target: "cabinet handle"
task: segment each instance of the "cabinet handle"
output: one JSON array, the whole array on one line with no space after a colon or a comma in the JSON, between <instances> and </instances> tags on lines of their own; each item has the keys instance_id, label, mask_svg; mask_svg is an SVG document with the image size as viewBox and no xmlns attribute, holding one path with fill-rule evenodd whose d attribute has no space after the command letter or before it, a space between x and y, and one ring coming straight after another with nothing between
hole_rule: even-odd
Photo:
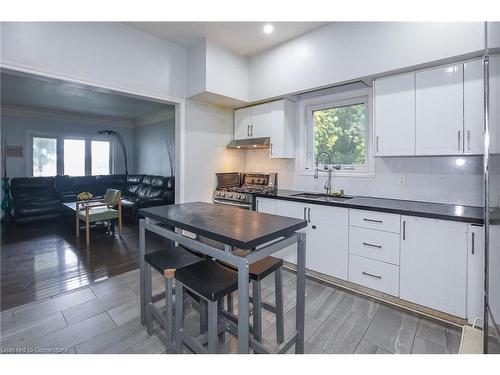
<instances>
[{"instance_id":1,"label":"cabinet handle","mask_svg":"<svg viewBox=\"0 0 500 375\"><path fill-rule=\"evenodd\" d=\"M375 248L379 248L379 249L383 247L380 245L376 245L364 242L362 244L365 246L367 246Z\"/></svg>"},{"instance_id":2,"label":"cabinet handle","mask_svg":"<svg viewBox=\"0 0 500 375\"><path fill-rule=\"evenodd\" d=\"M472 237L471 242L472 240L472 244L471 248L472 246L471 252L474 256L475 252L475 234L476 233L472 232Z\"/></svg>"},{"instance_id":3,"label":"cabinet handle","mask_svg":"<svg viewBox=\"0 0 500 375\"><path fill-rule=\"evenodd\" d=\"M254 137L253 136L253 124L251 124L250 127L250 136Z\"/></svg>"},{"instance_id":4,"label":"cabinet handle","mask_svg":"<svg viewBox=\"0 0 500 375\"><path fill-rule=\"evenodd\" d=\"M311 208L308 208L308 221L310 224L311 220Z\"/></svg>"},{"instance_id":5,"label":"cabinet handle","mask_svg":"<svg viewBox=\"0 0 500 375\"><path fill-rule=\"evenodd\" d=\"M247 136L250 137L250 125L247 125Z\"/></svg>"},{"instance_id":6,"label":"cabinet handle","mask_svg":"<svg viewBox=\"0 0 500 375\"><path fill-rule=\"evenodd\" d=\"M273 145L271 142L270 147L270 154L273 155Z\"/></svg>"},{"instance_id":7,"label":"cabinet handle","mask_svg":"<svg viewBox=\"0 0 500 375\"><path fill-rule=\"evenodd\" d=\"M470 130L467 130L467 149L470 153L471 149L471 137Z\"/></svg>"},{"instance_id":8,"label":"cabinet handle","mask_svg":"<svg viewBox=\"0 0 500 375\"><path fill-rule=\"evenodd\" d=\"M459 152L461 149L460 145L461 141L460 143L461 137L461 132L459 129L457 133L457 138L458 142L457 143L457 148Z\"/></svg>"},{"instance_id":9,"label":"cabinet handle","mask_svg":"<svg viewBox=\"0 0 500 375\"><path fill-rule=\"evenodd\" d=\"M379 275L376 275L363 271L362 272L363 275L375 278L380 279L383 277Z\"/></svg>"},{"instance_id":10,"label":"cabinet handle","mask_svg":"<svg viewBox=\"0 0 500 375\"><path fill-rule=\"evenodd\" d=\"M306 219L306 215L307 207L304 207L303 218L305 221Z\"/></svg>"},{"instance_id":11,"label":"cabinet handle","mask_svg":"<svg viewBox=\"0 0 500 375\"><path fill-rule=\"evenodd\" d=\"M403 240L407 239L406 238L406 221L403 221Z\"/></svg>"},{"instance_id":12,"label":"cabinet handle","mask_svg":"<svg viewBox=\"0 0 500 375\"><path fill-rule=\"evenodd\" d=\"M378 154L379 150L379 137L377 134L376 139L376 151Z\"/></svg>"},{"instance_id":13,"label":"cabinet handle","mask_svg":"<svg viewBox=\"0 0 500 375\"><path fill-rule=\"evenodd\" d=\"M259 200L256 200L256 210L258 213L259 209Z\"/></svg>"},{"instance_id":14,"label":"cabinet handle","mask_svg":"<svg viewBox=\"0 0 500 375\"><path fill-rule=\"evenodd\" d=\"M383 221L382 220L378 220L366 218L363 218L364 221L378 223L383 223Z\"/></svg>"}]
</instances>

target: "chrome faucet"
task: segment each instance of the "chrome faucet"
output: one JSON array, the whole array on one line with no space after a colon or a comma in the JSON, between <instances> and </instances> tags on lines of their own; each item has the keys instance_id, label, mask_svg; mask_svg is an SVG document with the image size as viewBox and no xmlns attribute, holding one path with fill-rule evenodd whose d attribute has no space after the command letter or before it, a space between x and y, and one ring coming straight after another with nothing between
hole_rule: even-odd
<instances>
[{"instance_id":1,"label":"chrome faucet","mask_svg":"<svg viewBox=\"0 0 500 375\"><path fill-rule=\"evenodd\" d=\"M328 164L323 165L323 167L322 171L324 171L328 172L328 178L324 186L327 195L331 195L332 175L333 170L340 170L342 166L338 165L332 165L332 160L331 156L328 152L324 151L321 151L316 157L314 178L317 179L319 176L319 171L320 169L318 168L319 162L319 157L324 154L328 156Z\"/></svg>"}]
</instances>

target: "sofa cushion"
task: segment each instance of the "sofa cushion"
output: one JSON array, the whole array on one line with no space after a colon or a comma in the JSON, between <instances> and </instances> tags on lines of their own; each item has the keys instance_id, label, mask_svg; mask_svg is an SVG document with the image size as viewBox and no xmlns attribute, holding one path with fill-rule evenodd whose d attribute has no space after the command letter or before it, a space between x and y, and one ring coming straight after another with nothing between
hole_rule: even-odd
<instances>
[{"instance_id":1,"label":"sofa cushion","mask_svg":"<svg viewBox=\"0 0 500 375\"><path fill-rule=\"evenodd\" d=\"M56 192L54 188L54 177L33 177L31 178L13 178L11 181L11 193L14 200L39 199L44 200L48 199L50 200L56 198Z\"/></svg>"}]
</instances>

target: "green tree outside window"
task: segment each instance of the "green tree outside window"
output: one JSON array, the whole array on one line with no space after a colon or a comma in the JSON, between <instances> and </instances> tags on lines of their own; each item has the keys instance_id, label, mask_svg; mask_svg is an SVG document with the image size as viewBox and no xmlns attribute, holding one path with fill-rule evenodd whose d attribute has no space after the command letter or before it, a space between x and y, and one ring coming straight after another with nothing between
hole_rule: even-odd
<instances>
[{"instance_id":1,"label":"green tree outside window","mask_svg":"<svg viewBox=\"0 0 500 375\"><path fill-rule=\"evenodd\" d=\"M357 104L318 110L313 111L314 135L314 161L319 152L326 151L332 156L332 163L344 165L363 165L366 161L365 116L366 104ZM320 162L326 162L326 160L321 159Z\"/></svg>"}]
</instances>

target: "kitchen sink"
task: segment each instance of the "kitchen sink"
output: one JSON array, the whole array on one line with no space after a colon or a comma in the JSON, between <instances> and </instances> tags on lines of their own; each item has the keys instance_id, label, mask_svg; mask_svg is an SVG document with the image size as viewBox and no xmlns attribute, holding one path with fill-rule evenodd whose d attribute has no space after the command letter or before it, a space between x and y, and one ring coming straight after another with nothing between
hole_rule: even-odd
<instances>
[{"instance_id":1,"label":"kitchen sink","mask_svg":"<svg viewBox=\"0 0 500 375\"><path fill-rule=\"evenodd\" d=\"M332 202L342 202L354 198L351 196L336 196L319 193L301 193L292 195L291 196L299 198L309 199L316 200Z\"/></svg>"}]
</instances>

